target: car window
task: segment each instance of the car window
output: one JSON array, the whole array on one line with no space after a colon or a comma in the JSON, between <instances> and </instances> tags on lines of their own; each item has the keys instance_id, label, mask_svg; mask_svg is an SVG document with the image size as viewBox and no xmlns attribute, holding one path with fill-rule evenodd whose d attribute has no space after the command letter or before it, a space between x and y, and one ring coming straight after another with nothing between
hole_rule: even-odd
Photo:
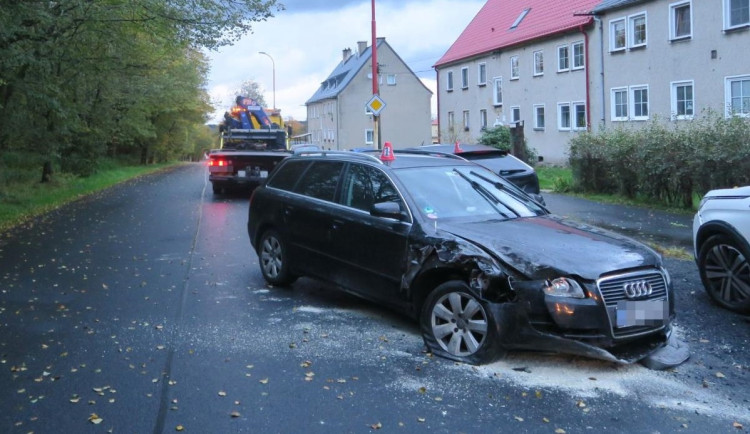
<instances>
[{"instance_id":1,"label":"car window","mask_svg":"<svg viewBox=\"0 0 750 434\"><path fill-rule=\"evenodd\" d=\"M301 175L308 166L310 162L308 161L297 161L291 160L279 167L279 168L268 181L268 186L279 189L291 191L299 179Z\"/></svg>"},{"instance_id":2,"label":"car window","mask_svg":"<svg viewBox=\"0 0 750 434\"><path fill-rule=\"evenodd\" d=\"M334 201L336 190L344 164L343 162L323 161L315 161L312 165L304 174L297 185L294 191L304 195L328 201Z\"/></svg>"},{"instance_id":3,"label":"car window","mask_svg":"<svg viewBox=\"0 0 750 434\"><path fill-rule=\"evenodd\" d=\"M401 199L396 189L386 175L381 171L370 166L359 164L351 164L344 177L341 204L369 212L370 209L374 203L385 202L391 201L400 203L402 208Z\"/></svg>"}]
</instances>

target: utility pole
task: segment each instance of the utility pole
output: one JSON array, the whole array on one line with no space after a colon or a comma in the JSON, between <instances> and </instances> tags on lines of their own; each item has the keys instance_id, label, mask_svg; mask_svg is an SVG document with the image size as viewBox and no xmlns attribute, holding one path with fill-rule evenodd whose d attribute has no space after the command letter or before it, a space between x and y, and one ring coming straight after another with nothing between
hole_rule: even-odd
<instances>
[{"instance_id":1,"label":"utility pole","mask_svg":"<svg viewBox=\"0 0 750 434\"><path fill-rule=\"evenodd\" d=\"M371 58L372 62L372 88L373 98L379 94L378 83L378 68L376 42L377 44L376 35L375 2L375 0L371 0L371 6L372 24L371 28L372 38L372 54ZM380 115L373 113L373 149L381 149L379 129L379 116Z\"/></svg>"},{"instance_id":2,"label":"utility pole","mask_svg":"<svg viewBox=\"0 0 750 434\"><path fill-rule=\"evenodd\" d=\"M276 103L275 105L276 97L276 84L275 63L273 57L269 54L265 52L261 51L258 53L264 55L268 56L272 63L272 70L273 102L273 108L275 111L276 107Z\"/></svg>"}]
</instances>

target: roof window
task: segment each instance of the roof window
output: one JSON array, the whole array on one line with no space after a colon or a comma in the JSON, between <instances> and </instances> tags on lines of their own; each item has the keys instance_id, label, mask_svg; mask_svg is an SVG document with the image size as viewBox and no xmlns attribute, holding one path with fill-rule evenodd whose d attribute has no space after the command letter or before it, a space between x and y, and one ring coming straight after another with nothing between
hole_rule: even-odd
<instances>
[{"instance_id":1,"label":"roof window","mask_svg":"<svg viewBox=\"0 0 750 434\"><path fill-rule=\"evenodd\" d=\"M517 28L520 24L521 22L526 16L529 12L531 8L527 8L522 11L518 17L514 22L510 28L510 30Z\"/></svg>"}]
</instances>

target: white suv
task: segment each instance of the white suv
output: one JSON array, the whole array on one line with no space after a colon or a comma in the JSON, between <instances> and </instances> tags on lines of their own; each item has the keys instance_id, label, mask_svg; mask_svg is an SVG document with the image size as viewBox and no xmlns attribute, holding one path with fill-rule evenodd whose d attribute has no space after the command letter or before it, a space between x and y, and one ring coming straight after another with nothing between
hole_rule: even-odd
<instances>
[{"instance_id":1,"label":"white suv","mask_svg":"<svg viewBox=\"0 0 750 434\"><path fill-rule=\"evenodd\" d=\"M740 188L712 190L705 195L694 218L693 227L694 253L702 281L708 293L716 303L728 309L742 313L750 313L750 185Z\"/></svg>"}]
</instances>

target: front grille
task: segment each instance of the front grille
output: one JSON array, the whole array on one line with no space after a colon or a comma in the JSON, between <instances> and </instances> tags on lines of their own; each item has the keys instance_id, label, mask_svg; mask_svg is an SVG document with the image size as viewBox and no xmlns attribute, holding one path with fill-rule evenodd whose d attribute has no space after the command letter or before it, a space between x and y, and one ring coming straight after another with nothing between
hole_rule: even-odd
<instances>
[{"instance_id":1,"label":"front grille","mask_svg":"<svg viewBox=\"0 0 750 434\"><path fill-rule=\"evenodd\" d=\"M638 301L659 300L668 300L668 289L665 277L660 271L646 271L615 275L603 278L597 281L597 287L606 306L612 329L613 336L618 339L631 337L649 333L663 328L665 326L645 326L641 325L628 327L613 327L616 323L618 302L627 301L632 301L625 293L624 286L629 283L639 282L644 281L648 283L652 289L651 294L633 299Z\"/></svg>"},{"instance_id":2,"label":"front grille","mask_svg":"<svg viewBox=\"0 0 750 434\"><path fill-rule=\"evenodd\" d=\"M604 301L607 306L616 306L618 302L627 299L623 286L629 282L645 280L649 283L652 289L652 295L640 298L638 300L655 300L667 298L667 287L663 274L657 271L632 273L603 278L598 281L597 285Z\"/></svg>"}]
</instances>

